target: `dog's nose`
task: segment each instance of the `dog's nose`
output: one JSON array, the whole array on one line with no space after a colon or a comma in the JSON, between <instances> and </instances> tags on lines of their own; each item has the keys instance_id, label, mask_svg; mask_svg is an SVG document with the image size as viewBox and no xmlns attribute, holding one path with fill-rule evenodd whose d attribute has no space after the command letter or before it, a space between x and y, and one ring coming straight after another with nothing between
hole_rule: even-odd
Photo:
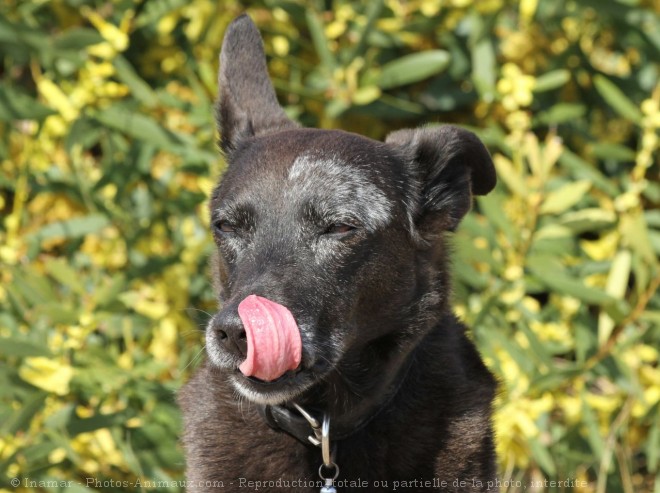
<instances>
[{"instance_id":1,"label":"dog's nose","mask_svg":"<svg viewBox=\"0 0 660 493\"><path fill-rule=\"evenodd\" d=\"M235 307L232 309L226 308L215 317L213 328L217 335L217 339L227 351L238 356L243 360L247 354L247 346L246 333L242 322Z\"/></svg>"}]
</instances>

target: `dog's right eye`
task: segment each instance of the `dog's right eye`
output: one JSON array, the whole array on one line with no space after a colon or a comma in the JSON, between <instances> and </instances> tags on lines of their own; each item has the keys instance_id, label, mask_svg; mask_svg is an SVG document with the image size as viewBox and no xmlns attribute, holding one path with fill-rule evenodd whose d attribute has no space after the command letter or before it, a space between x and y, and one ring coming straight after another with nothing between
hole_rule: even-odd
<instances>
[{"instance_id":1,"label":"dog's right eye","mask_svg":"<svg viewBox=\"0 0 660 493\"><path fill-rule=\"evenodd\" d=\"M351 232L357 228L349 224L341 223L334 223L326 228L324 234L344 235Z\"/></svg>"},{"instance_id":2,"label":"dog's right eye","mask_svg":"<svg viewBox=\"0 0 660 493\"><path fill-rule=\"evenodd\" d=\"M231 233L235 233L236 229L234 225L233 225L229 222L225 220L219 220L221 221L216 221L213 225L214 228L217 233L222 233L226 234Z\"/></svg>"}]
</instances>

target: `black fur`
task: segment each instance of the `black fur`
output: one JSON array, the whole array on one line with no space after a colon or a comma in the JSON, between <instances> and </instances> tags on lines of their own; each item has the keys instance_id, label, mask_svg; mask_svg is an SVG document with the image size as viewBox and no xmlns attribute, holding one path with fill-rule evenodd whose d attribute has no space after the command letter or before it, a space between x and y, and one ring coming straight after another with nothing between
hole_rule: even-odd
<instances>
[{"instance_id":1,"label":"black fur","mask_svg":"<svg viewBox=\"0 0 660 493\"><path fill-rule=\"evenodd\" d=\"M302 129L285 117L268 79L260 36L248 16L241 16L230 26L222 48L219 108L221 144L230 165L213 194L210 209L217 249L214 274L222 309L207 326L208 360L179 394L185 425L184 441L190 490L212 490L213 482L229 491L253 490L261 480L260 491L319 491L305 482L318 482L320 451L268 426L256 411L259 402L290 406L292 402L329 414L332 422L346 427L359 422L362 426L347 438L335 441L335 461L341 470L339 491L493 491L496 471L490 416L495 383L449 306L450 283L445 232L453 230L471 205L472 195L489 193L496 179L490 156L478 138L466 130L450 126L393 132L384 143L341 131ZM249 380L236 371L245 351L237 304L249 294L264 296L289 308L299 325L304 348L300 370L270 384Z\"/></svg>"}]
</instances>

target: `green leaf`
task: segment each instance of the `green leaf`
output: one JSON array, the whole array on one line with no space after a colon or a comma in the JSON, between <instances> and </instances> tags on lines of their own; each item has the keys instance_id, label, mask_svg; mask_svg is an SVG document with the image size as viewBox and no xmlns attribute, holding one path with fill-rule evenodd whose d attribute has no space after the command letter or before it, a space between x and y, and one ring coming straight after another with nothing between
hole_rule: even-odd
<instances>
[{"instance_id":1,"label":"green leaf","mask_svg":"<svg viewBox=\"0 0 660 493\"><path fill-rule=\"evenodd\" d=\"M307 23L316 52L321 62L321 65L331 74L336 66L336 61L329 47L330 46L324 32L323 24L314 11L309 8L306 12Z\"/></svg>"},{"instance_id":2,"label":"green leaf","mask_svg":"<svg viewBox=\"0 0 660 493\"><path fill-rule=\"evenodd\" d=\"M431 50L423 52L407 55L392 61L382 66L380 75L378 79L377 83L381 89L389 89L417 82L442 72L449 66L450 60L450 56L448 52L443 50Z\"/></svg>"},{"instance_id":3,"label":"green leaf","mask_svg":"<svg viewBox=\"0 0 660 493\"><path fill-rule=\"evenodd\" d=\"M352 96L352 102L357 105L365 105L370 103L378 99L381 95L381 90L376 86L366 86L358 89Z\"/></svg>"},{"instance_id":4,"label":"green leaf","mask_svg":"<svg viewBox=\"0 0 660 493\"><path fill-rule=\"evenodd\" d=\"M593 456L597 457L601 457L604 449L604 441L601 435L596 415L589 405L585 398L585 391L582 394L582 403L581 410L582 420L586 427L586 437L591 447Z\"/></svg>"},{"instance_id":5,"label":"green leaf","mask_svg":"<svg viewBox=\"0 0 660 493\"><path fill-rule=\"evenodd\" d=\"M487 102L492 102L496 94L497 66L496 52L489 32L490 28L486 24L485 20L474 11L470 19L473 25L470 33L469 44L472 70L471 77L475 87L481 97Z\"/></svg>"},{"instance_id":6,"label":"green leaf","mask_svg":"<svg viewBox=\"0 0 660 493\"><path fill-rule=\"evenodd\" d=\"M373 30L373 26L378 19L384 5L384 0L372 0L367 3L366 23L360 28L358 35L358 41L354 44L354 48L350 52L345 60L342 60L346 66L358 56L363 56L367 46L367 40L369 35Z\"/></svg>"},{"instance_id":7,"label":"green leaf","mask_svg":"<svg viewBox=\"0 0 660 493\"><path fill-rule=\"evenodd\" d=\"M555 367L552 371L542 375L531 381L530 386L539 392L555 391L569 380L579 376L584 372L582 368L569 367L567 368L559 368Z\"/></svg>"},{"instance_id":8,"label":"green leaf","mask_svg":"<svg viewBox=\"0 0 660 493\"><path fill-rule=\"evenodd\" d=\"M138 16L135 21L136 27L144 27L157 24L162 18L188 4L188 0L151 0L145 4L145 7Z\"/></svg>"},{"instance_id":9,"label":"green leaf","mask_svg":"<svg viewBox=\"0 0 660 493\"><path fill-rule=\"evenodd\" d=\"M79 418L77 415L73 414L71 419L67 424L67 432L72 436L79 435L77 434L91 432L103 428L107 428L124 423L128 416L129 412L126 411L110 414L98 414L88 418Z\"/></svg>"},{"instance_id":10,"label":"green leaf","mask_svg":"<svg viewBox=\"0 0 660 493\"><path fill-rule=\"evenodd\" d=\"M118 78L129 88L132 95L143 103L148 107L152 107L157 104L158 100L156 95L149 85L140 77L132 66L125 57L119 55L113 60L113 64L116 70Z\"/></svg>"},{"instance_id":11,"label":"green leaf","mask_svg":"<svg viewBox=\"0 0 660 493\"><path fill-rule=\"evenodd\" d=\"M623 145L611 143L594 143L592 146L592 151L594 156L604 160L612 160L624 162L634 162L636 154L634 150Z\"/></svg>"},{"instance_id":12,"label":"green leaf","mask_svg":"<svg viewBox=\"0 0 660 493\"><path fill-rule=\"evenodd\" d=\"M617 253L612 262L612 265L608 277L605 291L609 295L619 300L623 299L627 288L631 270L632 256L629 250L622 250ZM598 318L598 341L601 346L607 341L615 325L615 321L606 313L601 311Z\"/></svg>"},{"instance_id":13,"label":"green leaf","mask_svg":"<svg viewBox=\"0 0 660 493\"><path fill-rule=\"evenodd\" d=\"M626 291L631 270L631 264L632 254L627 250L620 250L613 259L606 286L606 292L610 295L618 299L623 299Z\"/></svg>"},{"instance_id":14,"label":"green leaf","mask_svg":"<svg viewBox=\"0 0 660 493\"><path fill-rule=\"evenodd\" d=\"M564 226L570 229L575 233L581 233L589 231L598 231L609 227L615 224L617 220L617 216L614 212L597 208L588 208L577 211L564 213L559 219L559 223Z\"/></svg>"},{"instance_id":15,"label":"green leaf","mask_svg":"<svg viewBox=\"0 0 660 493\"><path fill-rule=\"evenodd\" d=\"M145 114L131 111L116 105L113 105L94 114L94 118L107 127L117 130L136 139L152 143L161 149L172 149L178 144L178 140L172 133L167 131L152 118Z\"/></svg>"},{"instance_id":16,"label":"green leaf","mask_svg":"<svg viewBox=\"0 0 660 493\"><path fill-rule=\"evenodd\" d=\"M545 366L546 368L550 368L554 367L548 345L540 341L537 335L528 327L527 323L518 322L516 325L519 331L525 335L528 341L531 350L534 354L535 359L539 364Z\"/></svg>"},{"instance_id":17,"label":"green leaf","mask_svg":"<svg viewBox=\"0 0 660 493\"><path fill-rule=\"evenodd\" d=\"M54 443L50 442L44 443L38 443L34 445L28 446L21 451L26 460L27 461L32 464L37 464L47 462L47 456L58 446Z\"/></svg>"},{"instance_id":18,"label":"green leaf","mask_svg":"<svg viewBox=\"0 0 660 493\"><path fill-rule=\"evenodd\" d=\"M586 106L582 104L572 103L558 103L547 110L539 112L535 119L540 123L547 125L555 125L574 121L581 118L586 114L587 110Z\"/></svg>"},{"instance_id":19,"label":"green leaf","mask_svg":"<svg viewBox=\"0 0 660 493\"><path fill-rule=\"evenodd\" d=\"M43 406L43 405L48 393L40 391L31 394L27 401L22 403L22 406L6 421L0 425L0 429L3 435L15 436L18 432L27 428L35 415Z\"/></svg>"},{"instance_id":20,"label":"green leaf","mask_svg":"<svg viewBox=\"0 0 660 493\"><path fill-rule=\"evenodd\" d=\"M74 153L74 148L83 149L88 149L94 146L99 140L104 130L95 120L89 118L81 117L74 121L65 140L65 149L70 154Z\"/></svg>"},{"instance_id":21,"label":"green leaf","mask_svg":"<svg viewBox=\"0 0 660 493\"><path fill-rule=\"evenodd\" d=\"M477 197L477 201L479 205L480 210L496 228L505 233L509 240L514 241L512 240L520 235L516 228L504 211L505 195L494 191L487 195Z\"/></svg>"},{"instance_id":22,"label":"green leaf","mask_svg":"<svg viewBox=\"0 0 660 493\"><path fill-rule=\"evenodd\" d=\"M71 239L83 237L88 234L96 233L111 223L105 215L99 213L97 214L91 214L86 216L76 217L67 220L50 223L44 226L30 236L41 241L57 238Z\"/></svg>"},{"instance_id":23,"label":"green leaf","mask_svg":"<svg viewBox=\"0 0 660 493\"><path fill-rule=\"evenodd\" d=\"M558 69L544 74L536 78L535 84L533 90L535 92L543 92L559 88L566 84L570 79L570 72L565 69Z\"/></svg>"},{"instance_id":24,"label":"green leaf","mask_svg":"<svg viewBox=\"0 0 660 493\"><path fill-rule=\"evenodd\" d=\"M559 158L559 163L564 167L570 171L573 176L582 179L588 179L595 186L606 192L609 196L614 196L619 195L620 191L616 184L608 180L598 169L595 165L588 162L568 149L564 148L562 153Z\"/></svg>"},{"instance_id":25,"label":"green leaf","mask_svg":"<svg viewBox=\"0 0 660 493\"><path fill-rule=\"evenodd\" d=\"M31 307L36 307L53 299L57 296L50 281L45 276L39 275L40 271L33 267L22 269L16 268L12 269L12 290L9 292L15 296L21 296L24 301Z\"/></svg>"},{"instance_id":26,"label":"green leaf","mask_svg":"<svg viewBox=\"0 0 660 493\"><path fill-rule=\"evenodd\" d=\"M76 293L82 294L86 291L83 283L83 279L79 276L79 272L71 266L68 262L61 258L49 258L45 263L45 267L47 272L62 285L66 286Z\"/></svg>"},{"instance_id":27,"label":"green leaf","mask_svg":"<svg viewBox=\"0 0 660 493\"><path fill-rule=\"evenodd\" d=\"M78 323L80 314L79 309L73 308L68 303L64 304L59 300L56 300L47 302L34 307L34 312L38 317L42 317L52 324L61 324L69 326Z\"/></svg>"},{"instance_id":28,"label":"green leaf","mask_svg":"<svg viewBox=\"0 0 660 493\"><path fill-rule=\"evenodd\" d=\"M3 337L0 341L0 355L4 355L6 357L20 357L18 358L34 356L52 356L52 354L48 347L44 345L39 345L31 341L22 340L9 337L7 338Z\"/></svg>"},{"instance_id":29,"label":"green leaf","mask_svg":"<svg viewBox=\"0 0 660 493\"><path fill-rule=\"evenodd\" d=\"M97 30L89 28L73 28L63 32L55 37L53 45L56 50L82 50L87 47L104 41L104 39Z\"/></svg>"},{"instance_id":30,"label":"green leaf","mask_svg":"<svg viewBox=\"0 0 660 493\"><path fill-rule=\"evenodd\" d=\"M341 99L333 99L328 102L326 106L325 110L327 114L330 118L336 118L338 117L350 108L350 104L348 102Z\"/></svg>"},{"instance_id":31,"label":"green leaf","mask_svg":"<svg viewBox=\"0 0 660 493\"><path fill-rule=\"evenodd\" d=\"M56 113L55 111L37 101L37 100L20 89L4 84L0 84L0 121L10 122L16 120L36 120L40 121L44 119L48 116Z\"/></svg>"},{"instance_id":32,"label":"green leaf","mask_svg":"<svg viewBox=\"0 0 660 493\"><path fill-rule=\"evenodd\" d=\"M383 93L380 98L369 105L362 107L353 107L352 111L359 109L368 110L370 117L387 118L404 118L417 117L424 113L425 108L421 104L387 94Z\"/></svg>"},{"instance_id":33,"label":"green leaf","mask_svg":"<svg viewBox=\"0 0 660 493\"><path fill-rule=\"evenodd\" d=\"M548 476L552 477L556 475L556 467L552 456L548 450L548 446L543 444L536 438L530 438L528 442L534 458Z\"/></svg>"},{"instance_id":34,"label":"green leaf","mask_svg":"<svg viewBox=\"0 0 660 493\"><path fill-rule=\"evenodd\" d=\"M644 215L641 211L634 210L623 215L620 220L620 226L623 239L626 245L632 250L636 252L650 265L658 265L658 259L655 253L652 245Z\"/></svg>"},{"instance_id":35,"label":"green leaf","mask_svg":"<svg viewBox=\"0 0 660 493\"><path fill-rule=\"evenodd\" d=\"M646 447L647 453L648 467L651 472L657 472L660 467L660 420L656 419L649 433ZM656 403L656 416L659 409Z\"/></svg>"},{"instance_id":36,"label":"green leaf","mask_svg":"<svg viewBox=\"0 0 660 493\"><path fill-rule=\"evenodd\" d=\"M642 118L642 114L638 107L626 96L622 90L611 81L598 73L594 78L594 84L597 90L610 106L622 116L640 125Z\"/></svg>"},{"instance_id":37,"label":"green leaf","mask_svg":"<svg viewBox=\"0 0 660 493\"><path fill-rule=\"evenodd\" d=\"M524 180L524 176L515 170L510 160L500 154L494 154L493 160L498 176L515 195L522 197L528 197L529 189Z\"/></svg>"},{"instance_id":38,"label":"green leaf","mask_svg":"<svg viewBox=\"0 0 660 493\"><path fill-rule=\"evenodd\" d=\"M124 290L126 289L126 279L123 274L119 274L108 279L104 279L102 284L94 290L94 297L97 307L102 308L114 302L118 299L118 295Z\"/></svg>"},{"instance_id":39,"label":"green leaf","mask_svg":"<svg viewBox=\"0 0 660 493\"><path fill-rule=\"evenodd\" d=\"M557 293L571 296L591 304L602 305L613 303L614 299L606 293L600 290L588 286L579 280L568 275L556 257L541 255L530 255L527 262L527 266L537 279L541 283Z\"/></svg>"},{"instance_id":40,"label":"green leaf","mask_svg":"<svg viewBox=\"0 0 660 493\"><path fill-rule=\"evenodd\" d=\"M0 18L0 41L3 45L3 51L8 52L15 56L23 56L31 51L43 54L50 51L51 45L48 36L45 36L43 31L20 22L9 22L7 17L3 14Z\"/></svg>"},{"instance_id":41,"label":"green leaf","mask_svg":"<svg viewBox=\"0 0 660 493\"><path fill-rule=\"evenodd\" d=\"M581 181L571 182L565 184L559 188L548 193L540 208L541 214L559 214L571 208L580 201L591 187L591 182L587 180L579 180Z\"/></svg>"}]
</instances>

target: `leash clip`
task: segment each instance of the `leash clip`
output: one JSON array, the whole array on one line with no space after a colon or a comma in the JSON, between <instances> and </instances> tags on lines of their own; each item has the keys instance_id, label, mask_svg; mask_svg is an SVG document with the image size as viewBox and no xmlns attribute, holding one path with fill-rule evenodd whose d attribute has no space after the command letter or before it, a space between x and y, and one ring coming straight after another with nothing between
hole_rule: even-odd
<instances>
[{"instance_id":1,"label":"leash clip","mask_svg":"<svg viewBox=\"0 0 660 493\"><path fill-rule=\"evenodd\" d=\"M315 446L320 447L322 443L322 427L321 423L308 412L298 404L294 403L292 404L298 411L308 422L312 429L314 436L308 436L308 440ZM324 421L325 423L326 416L324 416Z\"/></svg>"},{"instance_id":2,"label":"leash clip","mask_svg":"<svg viewBox=\"0 0 660 493\"><path fill-rule=\"evenodd\" d=\"M319 476L325 483L323 487L321 488L320 493L337 493L334 483L339 474L339 467L332 460L330 452L330 445L329 432L330 422L328 416L325 414L321 430L321 445L323 462L319 468Z\"/></svg>"},{"instance_id":3,"label":"leash clip","mask_svg":"<svg viewBox=\"0 0 660 493\"><path fill-rule=\"evenodd\" d=\"M330 446L330 419L328 415L324 413L323 422L321 423L303 408L297 404L293 404L298 411L308 422L312 429L314 436L310 435L308 439L312 444L321 448L323 462L319 468L319 476L326 483L321 489L321 493L336 493L336 489L333 484L339 474L339 467L332 461Z\"/></svg>"}]
</instances>

